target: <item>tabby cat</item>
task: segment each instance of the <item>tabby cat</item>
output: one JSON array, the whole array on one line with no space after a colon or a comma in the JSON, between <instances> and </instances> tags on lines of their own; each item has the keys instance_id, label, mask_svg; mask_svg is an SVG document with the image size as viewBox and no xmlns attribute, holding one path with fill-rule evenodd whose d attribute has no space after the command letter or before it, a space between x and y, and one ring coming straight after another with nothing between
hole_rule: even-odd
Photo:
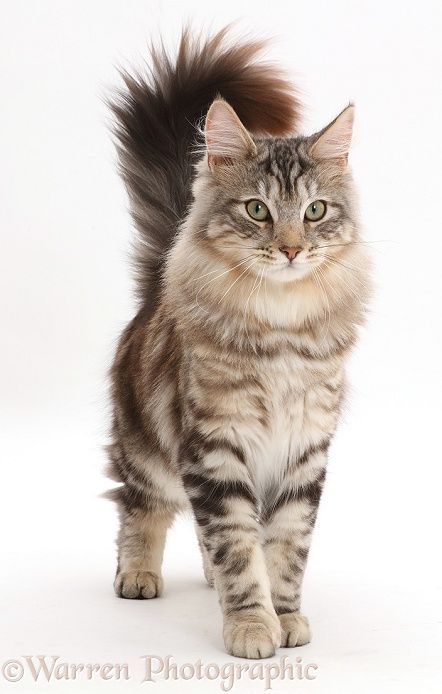
<instances>
[{"instance_id":1,"label":"tabby cat","mask_svg":"<svg viewBox=\"0 0 442 694\"><path fill-rule=\"evenodd\" d=\"M344 366L364 316L369 284L369 261L359 235L354 186L347 163L354 111L351 104L320 132L307 136L297 134L300 108L295 90L280 70L259 60L262 42L229 43L224 30L204 41L184 31L175 61L162 49L152 49L149 77L124 75L125 86L112 101L121 172L128 191L138 238L136 261L140 302L138 313L123 332L112 370L113 423L109 475L121 484L109 494L119 504L120 524L115 592L123 598L155 598L162 593L161 567L166 534L177 512L192 509L207 581L217 589L224 620L224 642L229 654L249 658L271 657L279 646L297 647L310 641L309 623L300 611L301 586L325 474L328 448L336 426L345 388Z\"/></svg>"}]
</instances>

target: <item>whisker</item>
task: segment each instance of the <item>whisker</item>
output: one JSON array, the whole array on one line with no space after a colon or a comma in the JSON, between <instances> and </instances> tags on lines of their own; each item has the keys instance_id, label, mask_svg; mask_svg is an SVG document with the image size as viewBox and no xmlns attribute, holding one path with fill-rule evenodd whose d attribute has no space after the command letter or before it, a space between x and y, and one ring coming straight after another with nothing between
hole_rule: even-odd
<instances>
[{"instance_id":1,"label":"whisker","mask_svg":"<svg viewBox=\"0 0 442 694\"><path fill-rule=\"evenodd\" d=\"M199 288L196 295L195 300L196 305L202 310L206 310L201 307L198 300L200 294L203 289L213 282L237 268L247 262L250 257L252 257L252 254L243 260L235 266L219 274L219 275L205 283Z\"/></svg>"},{"instance_id":2,"label":"whisker","mask_svg":"<svg viewBox=\"0 0 442 694\"><path fill-rule=\"evenodd\" d=\"M331 314L330 303L328 297L316 268L312 268L313 270L314 277L326 303L326 329L324 334L324 325L321 330L322 342L324 341L325 337L329 330L331 322Z\"/></svg>"},{"instance_id":3,"label":"whisker","mask_svg":"<svg viewBox=\"0 0 442 694\"><path fill-rule=\"evenodd\" d=\"M338 243L327 244L319 246L313 246L313 250L321 249L325 248L340 247L355 245L370 245L378 243L397 243L397 241L389 239L384 240L362 241L352 241L348 242Z\"/></svg>"},{"instance_id":4,"label":"whisker","mask_svg":"<svg viewBox=\"0 0 442 694\"><path fill-rule=\"evenodd\" d=\"M258 283L259 275L256 275L255 279L251 292L250 292L245 304L245 309L247 312L248 305L251 297Z\"/></svg>"},{"instance_id":5,"label":"whisker","mask_svg":"<svg viewBox=\"0 0 442 694\"><path fill-rule=\"evenodd\" d=\"M359 267L348 265L337 259L327 254L323 254L323 257L330 262L339 265L344 268L350 271L355 280L359 282L359 283L367 288L369 287L364 281L358 274L362 269Z\"/></svg>"},{"instance_id":6,"label":"whisker","mask_svg":"<svg viewBox=\"0 0 442 694\"><path fill-rule=\"evenodd\" d=\"M258 283L258 276L259 278L259 283L257 295L258 296L261 285L263 273L265 268L262 268L261 272L259 276L257 275L254 282L252 289L245 304L243 311L243 322L244 328L249 344L254 347L247 330L247 313L249 306L249 302L252 295ZM254 348L255 352L257 350Z\"/></svg>"},{"instance_id":7,"label":"whisker","mask_svg":"<svg viewBox=\"0 0 442 694\"><path fill-rule=\"evenodd\" d=\"M259 294L261 289L264 275L265 271L265 267L263 267L261 273L259 285L257 291L255 298L255 304L258 300Z\"/></svg>"},{"instance_id":8,"label":"whisker","mask_svg":"<svg viewBox=\"0 0 442 694\"><path fill-rule=\"evenodd\" d=\"M249 254L249 255L238 263L238 264L222 273L216 278L213 279L216 279L222 276L227 273L230 272L243 264L252 257L253 257L253 254ZM191 278L194 280L192 281L198 281L197 280L218 272L218 269L211 271L195 278Z\"/></svg>"},{"instance_id":9,"label":"whisker","mask_svg":"<svg viewBox=\"0 0 442 694\"><path fill-rule=\"evenodd\" d=\"M348 290L358 301L361 299L361 295L357 292L355 288L353 287L352 287L341 275L340 280L345 286ZM332 270L337 266L334 266L330 263L327 260L324 264L324 265Z\"/></svg>"},{"instance_id":10,"label":"whisker","mask_svg":"<svg viewBox=\"0 0 442 694\"><path fill-rule=\"evenodd\" d=\"M330 290L333 295L333 296L338 298L340 304L344 303L346 307L351 308L347 302L343 302L342 296L330 282L323 271L323 267L319 266L317 269L319 275L321 276L322 280Z\"/></svg>"},{"instance_id":11,"label":"whisker","mask_svg":"<svg viewBox=\"0 0 442 694\"><path fill-rule=\"evenodd\" d=\"M259 257L253 261L251 263L234 281L220 299L218 303L219 305L221 302L230 291L233 287L245 273L249 271L251 267L259 261Z\"/></svg>"}]
</instances>

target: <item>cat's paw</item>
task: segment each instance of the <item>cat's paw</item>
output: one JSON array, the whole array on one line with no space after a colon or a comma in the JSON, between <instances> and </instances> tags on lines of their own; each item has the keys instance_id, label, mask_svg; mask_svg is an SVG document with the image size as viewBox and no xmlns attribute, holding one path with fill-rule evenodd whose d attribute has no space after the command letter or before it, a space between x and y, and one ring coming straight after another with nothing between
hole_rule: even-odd
<instances>
[{"instance_id":1,"label":"cat's paw","mask_svg":"<svg viewBox=\"0 0 442 694\"><path fill-rule=\"evenodd\" d=\"M279 616L281 627L281 647L293 647L305 645L311 641L311 632L307 618L299 613L286 613Z\"/></svg>"},{"instance_id":2,"label":"cat's paw","mask_svg":"<svg viewBox=\"0 0 442 694\"><path fill-rule=\"evenodd\" d=\"M279 622L276 616L269 613L252 614L240 613L234 613L225 619L224 628L224 639L227 652L234 656L253 659L266 658L274 655L277 647L279 647L281 638L281 630Z\"/></svg>"},{"instance_id":3,"label":"cat's paw","mask_svg":"<svg viewBox=\"0 0 442 694\"><path fill-rule=\"evenodd\" d=\"M147 571L130 571L126 572L119 572L115 578L114 587L116 595L123 598L134 599L149 599L159 597L162 593L163 585L162 578L153 572Z\"/></svg>"}]
</instances>

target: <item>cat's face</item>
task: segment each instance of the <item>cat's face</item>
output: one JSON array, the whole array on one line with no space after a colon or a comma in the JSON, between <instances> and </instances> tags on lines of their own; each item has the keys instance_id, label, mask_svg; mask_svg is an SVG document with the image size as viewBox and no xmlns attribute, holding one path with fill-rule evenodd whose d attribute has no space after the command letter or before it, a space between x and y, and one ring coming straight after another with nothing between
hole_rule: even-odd
<instances>
[{"instance_id":1,"label":"cat's face","mask_svg":"<svg viewBox=\"0 0 442 694\"><path fill-rule=\"evenodd\" d=\"M290 282L303 278L321 265L333 262L344 244L351 242L356 228L353 185L347 167L347 154L351 136L353 108L347 109L327 128L316 136L281 139L251 138L228 106L223 102L214 102L220 104L215 123L208 118L206 129L208 156L206 164L200 170L199 180L196 185L196 195L205 200L200 207L200 213L204 210L206 240L215 252L221 255L228 265L241 263L240 268L278 282Z\"/></svg>"}]
</instances>

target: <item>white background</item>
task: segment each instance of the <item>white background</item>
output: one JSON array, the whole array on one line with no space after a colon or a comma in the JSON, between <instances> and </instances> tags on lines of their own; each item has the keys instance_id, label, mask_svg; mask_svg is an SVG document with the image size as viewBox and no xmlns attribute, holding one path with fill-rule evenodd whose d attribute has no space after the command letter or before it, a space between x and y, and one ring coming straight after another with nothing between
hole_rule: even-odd
<instances>
[{"instance_id":1,"label":"white background","mask_svg":"<svg viewBox=\"0 0 442 694\"><path fill-rule=\"evenodd\" d=\"M172 46L183 20L215 29L239 17L239 29L278 37L271 54L290 68L305 96L305 133L324 126L352 98L357 104L357 126L352 163L360 189L363 220L376 262L377 291L370 318L350 367L353 389L346 414L332 448L329 474L305 581L304 606L315 633L310 646L277 653L319 665L315 682L274 682L273 690L349 694L371 692L440 692L442 606L440 565L441 445L441 175L440 3L325 0L184 2L16 0L1 7L0 209L1 393L1 516L0 661L32 654L58 655L66 662L129 662L132 678L129 682L55 682L35 685L27 672L19 684L0 681L1 691L132 691L140 687L143 654L173 655L177 662L233 662L223 651L220 614L214 592L205 587L190 519L179 521L169 536L165 566L166 595L160 601L121 601L113 596L115 508L97 496L111 485L102 475L107 426L106 376L118 334L135 310L128 261L131 231L125 194L118 178L103 97L117 81L115 65L141 64L148 38L161 32ZM143 684L145 692L219 692L219 682L163 682L160 675L157 685ZM234 692L264 692L263 682L246 680L235 685Z\"/></svg>"}]
</instances>

